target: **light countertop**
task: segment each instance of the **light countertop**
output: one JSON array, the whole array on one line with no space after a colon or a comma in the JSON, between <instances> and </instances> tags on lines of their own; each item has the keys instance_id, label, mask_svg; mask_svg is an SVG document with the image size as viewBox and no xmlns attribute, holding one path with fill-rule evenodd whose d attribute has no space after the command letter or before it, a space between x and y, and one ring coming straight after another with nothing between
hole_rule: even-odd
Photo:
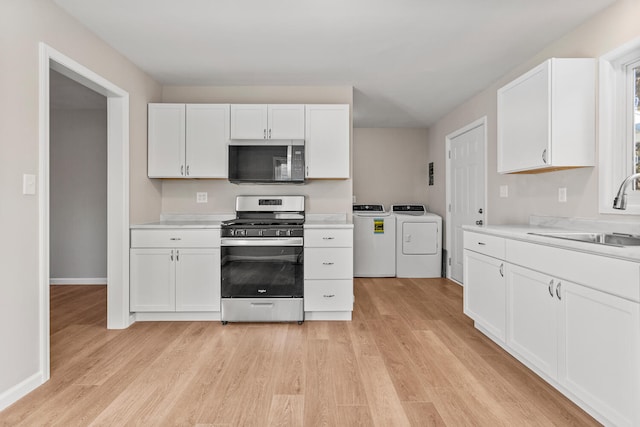
<instances>
[{"instance_id":1,"label":"light countertop","mask_svg":"<svg viewBox=\"0 0 640 427\"><path fill-rule=\"evenodd\" d=\"M533 235L528 233L537 233L588 232L600 232L602 230L566 228L551 227L536 225L531 225L524 224L520 225L470 226L463 226L464 230L534 243L561 248L605 256L638 262L640 262L640 246L628 246L622 247L562 239L552 237Z\"/></svg>"},{"instance_id":2,"label":"light countertop","mask_svg":"<svg viewBox=\"0 0 640 427\"><path fill-rule=\"evenodd\" d=\"M235 218L235 214L203 215L183 215L163 215L160 221L138 224L131 224L130 229L150 229L171 228L194 229L220 228L222 221ZM307 214L305 220L304 227L309 229L316 228L342 228L349 229L353 228L352 222L348 220L346 214Z\"/></svg>"}]
</instances>

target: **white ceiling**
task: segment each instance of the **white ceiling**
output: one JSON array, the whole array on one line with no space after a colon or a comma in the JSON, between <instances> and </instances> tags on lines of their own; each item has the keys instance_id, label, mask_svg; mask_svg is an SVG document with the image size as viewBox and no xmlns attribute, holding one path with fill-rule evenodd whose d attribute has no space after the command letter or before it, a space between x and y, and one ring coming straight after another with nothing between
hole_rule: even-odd
<instances>
[{"instance_id":1,"label":"white ceiling","mask_svg":"<svg viewBox=\"0 0 640 427\"><path fill-rule=\"evenodd\" d=\"M610 4L615 0L141 0L53 0L59 5L161 83L171 85L352 85L354 89L354 127L426 127L553 41Z\"/></svg>"}]
</instances>

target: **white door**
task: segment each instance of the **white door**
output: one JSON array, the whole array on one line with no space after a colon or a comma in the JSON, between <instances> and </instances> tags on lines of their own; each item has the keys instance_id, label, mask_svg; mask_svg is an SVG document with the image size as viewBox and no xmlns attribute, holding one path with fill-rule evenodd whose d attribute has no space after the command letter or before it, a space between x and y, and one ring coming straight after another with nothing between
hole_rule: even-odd
<instances>
[{"instance_id":1,"label":"white door","mask_svg":"<svg viewBox=\"0 0 640 427\"><path fill-rule=\"evenodd\" d=\"M507 345L513 350L551 378L556 380L558 372L558 317L560 301L555 297L555 291L558 280L547 275L515 265L509 265L507 272L507 293L508 297L507 314Z\"/></svg>"},{"instance_id":2,"label":"white door","mask_svg":"<svg viewBox=\"0 0 640 427\"><path fill-rule=\"evenodd\" d=\"M306 105L305 114L305 146L306 178L349 178L350 156L350 134L349 105L337 105L321 104L319 105Z\"/></svg>"},{"instance_id":3,"label":"white door","mask_svg":"<svg viewBox=\"0 0 640 427\"><path fill-rule=\"evenodd\" d=\"M186 176L194 178L227 178L227 148L230 135L230 109L229 104L186 104Z\"/></svg>"},{"instance_id":4,"label":"white door","mask_svg":"<svg viewBox=\"0 0 640 427\"><path fill-rule=\"evenodd\" d=\"M483 119L447 136L448 156L448 168L447 197L448 201L447 224L447 241L449 272L449 277L461 283L463 282L463 234L462 225L483 224L486 212L485 199L486 184L485 179L485 151L486 119Z\"/></svg>"},{"instance_id":5,"label":"white door","mask_svg":"<svg viewBox=\"0 0 640 427\"><path fill-rule=\"evenodd\" d=\"M148 176L152 178L169 177L175 178L185 176L185 104L148 104Z\"/></svg>"},{"instance_id":6,"label":"white door","mask_svg":"<svg viewBox=\"0 0 640 427\"><path fill-rule=\"evenodd\" d=\"M232 104L230 108L231 114L230 123L231 127L230 131L231 139L241 139L258 140L267 138L267 128L268 124L267 117L267 104Z\"/></svg>"},{"instance_id":7,"label":"white door","mask_svg":"<svg viewBox=\"0 0 640 427\"><path fill-rule=\"evenodd\" d=\"M640 389L638 385L638 361L640 357L640 309L637 303L569 282L562 281L560 293L562 299L561 322L560 329L563 336L560 341L563 345L560 350L559 382L586 403L598 408L614 425L640 425L640 411L637 406L640 399Z\"/></svg>"},{"instance_id":8,"label":"white door","mask_svg":"<svg viewBox=\"0 0 640 427\"><path fill-rule=\"evenodd\" d=\"M190 249L176 249L176 311L220 311L220 249Z\"/></svg>"},{"instance_id":9,"label":"white door","mask_svg":"<svg viewBox=\"0 0 640 427\"><path fill-rule=\"evenodd\" d=\"M130 312L170 312L175 311L175 249L130 249Z\"/></svg>"},{"instance_id":10,"label":"white door","mask_svg":"<svg viewBox=\"0 0 640 427\"><path fill-rule=\"evenodd\" d=\"M402 223L402 242L403 240L402 250L403 254L412 255L432 255L436 253L438 248L437 244L438 240L438 227L437 223L421 222L405 222Z\"/></svg>"},{"instance_id":11,"label":"white door","mask_svg":"<svg viewBox=\"0 0 640 427\"><path fill-rule=\"evenodd\" d=\"M274 104L268 106L268 133L267 137L270 139L286 139L301 140L305 138L305 121L304 117L305 113L305 106L302 104Z\"/></svg>"}]
</instances>

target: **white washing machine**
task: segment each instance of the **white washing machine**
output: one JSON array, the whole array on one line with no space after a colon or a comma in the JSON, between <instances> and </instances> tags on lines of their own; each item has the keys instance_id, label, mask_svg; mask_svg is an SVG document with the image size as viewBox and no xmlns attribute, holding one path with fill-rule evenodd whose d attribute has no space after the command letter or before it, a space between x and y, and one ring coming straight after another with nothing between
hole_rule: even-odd
<instances>
[{"instance_id":1,"label":"white washing machine","mask_svg":"<svg viewBox=\"0 0 640 427\"><path fill-rule=\"evenodd\" d=\"M411 204L394 204L391 209L396 217L396 276L403 278L434 278L441 277L442 247L442 217L426 211L425 205Z\"/></svg>"},{"instance_id":2,"label":"white washing machine","mask_svg":"<svg viewBox=\"0 0 640 427\"><path fill-rule=\"evenodd\" d=\"M354 241L354 277L394 277L396 273L396 259L395 255L396 235L396 229L395 216L385 210L383 204L353 204Z\"/></svg>"}]
</instances>

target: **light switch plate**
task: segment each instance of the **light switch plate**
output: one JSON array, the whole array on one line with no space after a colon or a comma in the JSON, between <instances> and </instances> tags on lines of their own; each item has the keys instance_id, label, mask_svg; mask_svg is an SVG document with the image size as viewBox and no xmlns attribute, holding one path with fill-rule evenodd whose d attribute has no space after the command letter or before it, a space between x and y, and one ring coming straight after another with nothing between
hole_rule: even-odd
<instances>
[{"instance_id":1,"label":"light switch plate","mask_svg":"<svg viewBox=\"0 0 640 427\"><path fill-rule=\"evenodd\" d=\"M507 198L508 196L508 186L506 185L501 185L500 188L500 192L499 194L500 198Z\"/></svg>"},{"instance_id":2,"label":"light switch plate","mask_svg":"<svg viewBox=\"0 0 640 427\"><path fill-rule=\"evenodd\" d=\"M558 189L558 201L561 202L567 202L567 189L566 187L562 187Z\"/></svg>"},{"instance_id":3,"label":"light switch plate","mask_svg":"<svg viewBox=\"0 0 640 427\"><path fill-rule=\"evenodd\" d=\"M23 174L23 194L26 195L35 195L36 193L36 176L32 174Z\"/></svg>"},{"instance_id":4,"label":"light switch plate","mask_svg":"<svg viewBox=\"0 0 640 427\"><path fill-rule=\"evenodd\" d=\"M208 201L208 193L206 192L197 192L196 195L196 202L199 203L207 203Z\"/></svg>"}]
</instances>

